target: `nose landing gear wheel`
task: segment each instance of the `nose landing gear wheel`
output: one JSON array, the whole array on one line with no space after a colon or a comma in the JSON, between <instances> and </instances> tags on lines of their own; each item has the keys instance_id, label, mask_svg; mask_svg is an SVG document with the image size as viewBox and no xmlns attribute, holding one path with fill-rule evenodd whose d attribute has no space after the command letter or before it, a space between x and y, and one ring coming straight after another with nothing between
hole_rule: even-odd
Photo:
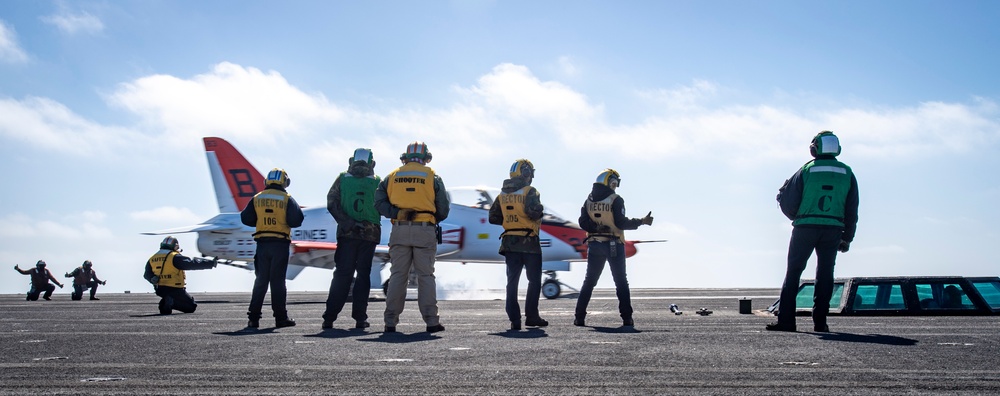
<instances>
[{"instance_id":1,"label":"nose landing gear wheel","mask_svg":"<svg viewBox=\"0 0 1000 396\"><path fill-rule=\"evenodd\" d=\"M545 298L550 299L555 299L559 297L561 293L561 288L560 283L556 280L550 279L543 282L542 288L542 293Z\"/></svg>"}]
</instances>

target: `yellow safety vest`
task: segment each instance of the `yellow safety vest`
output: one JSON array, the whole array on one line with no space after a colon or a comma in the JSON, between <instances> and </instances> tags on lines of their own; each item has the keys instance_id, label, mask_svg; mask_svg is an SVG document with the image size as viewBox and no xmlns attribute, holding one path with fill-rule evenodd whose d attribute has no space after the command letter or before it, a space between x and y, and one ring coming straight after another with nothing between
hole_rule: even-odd
<instances>
[{"instance_id":1,"label":"yellow safety vest","mask_svg":"<svg viewBox=\"0 0 1000 396\"><path fill-rule=\"evenodd\" d=\"M612 194L604 199L596 202L589 197L585 203L589 217L597 224L609 227L610 233L588 233L588 239L599 241L607 241L616 238L620 241L625 241L624 231L618 228L615 224L612 208L614 200L620 196L616 194Z\"/></svg>"},{"instance_id":2,"label":"yellow safety vest","mask_svg":"<svg viewBox=\"0 0 1000 396\"><path fill-rule=\"evenodd\" d=\"M516 191L509 193L504 192L498 196L503 216L503 221L502 225L505 230L502 236L510 235L519 236L539 236L540 219L536 220L529 219L526 213L526 200L528 193L535 189L530 186L526 186Z\"/></svg>"},{"instance_id":3,"label":"yellow safety vest","mask_svg":"<svg viewBox=\"0 0 1000 396\"><path fill-rule=\"evenodd\" d=\"M289 196L286 192L275 189L265 189L254 196L253 200L255 212L257 216L256 231L253 235L254 238L267 237L281 238L291 240L290 235L291 229L287 222L286 210L288 202Z\"/></svg>"},{"instance_id":4,"label":"yellow safety vest","mask_svg":"<svg viewBox=\"0 0 1000 396\"><path fill-rule=\"evenodd\" d=\"M159 277L158 286L165 286L177 288L184 288L186 284L185 272L177 268L173 265L173 259L179 253L175 251L160 250L149 259L153 274Z\"/></svg>"},{"instance_id":5,"label":"yellow safety vest","mask_svg":"<svg viewBox=\"0 0 1000 396\"><path fill-rule=\"evenodd\" d=\"M418 212L411 221L436 223L434 214L436 212L434 187L435 173L431 168L417 162L410 162L398 168L387 176L387 194L390 202L399 209L406 209ZM398 218L393 220L406 220L402 210Z\"/></svg>"}]
</instances>

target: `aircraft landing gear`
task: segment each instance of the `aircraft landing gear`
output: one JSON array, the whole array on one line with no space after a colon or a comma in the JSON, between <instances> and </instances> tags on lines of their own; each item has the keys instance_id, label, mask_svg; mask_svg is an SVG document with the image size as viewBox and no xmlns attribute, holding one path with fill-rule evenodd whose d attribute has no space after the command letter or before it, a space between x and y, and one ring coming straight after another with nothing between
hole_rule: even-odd
<instances>
[{"instance_id":1,"label":"aircraft landing gear","mask_svg":"<svg viewBox=\"0 0 1000 396\"><path fill-rule=\"evenodd\" d=\"M547 299L557 299L561 294L562 285L577 292L577 290L559 281L556 276L556 271L549 270L543 272L547 277L543 282L541 289L542 295Z\"/></svg>"}]
</instances>

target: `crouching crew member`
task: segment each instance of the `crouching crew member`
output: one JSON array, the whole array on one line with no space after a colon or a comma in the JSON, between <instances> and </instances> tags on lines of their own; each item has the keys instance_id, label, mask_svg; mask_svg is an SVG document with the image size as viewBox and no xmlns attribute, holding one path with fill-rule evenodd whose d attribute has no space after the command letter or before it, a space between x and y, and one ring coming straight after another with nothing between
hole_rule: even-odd
<instances>
[{"instance_id":1,"label":"crouching crew member","mask_svg":"<svg viewBox=\"0 0 1000 396\"><path fill-rule=\"evenodd\" d=\"M584 326L587 309L593 291L604 268L605 262L609 263L616 289L616 293L619 303L619 310L624 326L630 327L634 325L633 310L630 300L630 291L626 274L626 263L624 230L635 230L641 225L652 225L653 219L651 212L643 218L627 218L625 210L624 199L614 192L621 183L620 173L610 168L600 174L593 185L591 193L582 207L579 222L582 229L588 232L587 242L588 247L587 270L576 307L574 325Z\"/></svg>"},{"instance_id":2,"label":"crouching crew member","mask_svg":"<svg viewBox=\"0 0 1000 396\"><path fill-rule=\"evenodd\" d=\"M79 266L71 272L65 274L65 277L74 279L73 284L74 290L71 295L72 300L82 300L83 292L90 288L90 300L100 300L96 296L98 285L104 285L107 283L97 278L96 273L92 268L92 262L89 260L85 260L80 268Z\"/></svg>"},{"instance_id":3,"label":"crouching crew member","mask_svg":"<svg viewBox=\"0 0 1000 396\"><path fill-rule=\"evenodd\" d=\"M522 270L525 270L528 282L525 304L525 325L532 327L547 326L548 322L541 318L539 312L539 302L541 287L542 265L542 254L539 233L544 208L540 201L540 194L531 184L534 174L533 164L528 159L519 159L511 166L508 179L504 180L501 191L489 209L489 223L503 225L504 231L501 235L501 243L499 253L505 257L507 281L506 290L506 312L511 323L511 330L521 330L521 314L518 302L518 285Z\"/></svg>"},{"instance_id":4,"label":"crouching crew member","mask_svg":"<svg viewBox=\"0 0 1000 396\"><path fill-rule=\"evenodd\" d=\"M269 172L265 181L265 189L254 196L241 213L241 220L244 225L255 227L253 237L256 243L256 250L254 258L255 280L248 312L248 329L258 329L264 300L270 286L271 293L271 305L276 328L295 326L295 321L289 318L286 308L287 291L285 282L290 252L290 229L300 227L304 219L304 214L295 200L285 190L290 184L290 179L284 169L274 168Z\"/></svg>"},{"instance_id":5,"label":"crouching crew member","mask_svg":"<svg viewBox=\"0 0 1000 396\"><path fill-rule=\"evenodd\" d=\"M51 296L56 287L49 282L50 280L61 288L64 286L46 269L46 263L42 260L38 260L34 269L24 270L20 269L18 265L14 265L14 269L24 275L30 275L31 282L31 286L27 294L26 301L37 301L41 293L44 292L43 298L46 300L51 300Z\"/></svg>"},{"instance_id":6,"label":"crouching crew member","mask_svg":"<svg viewBox=\"0 0 1000 396\"><path fill-rule=\"evenodd\" d=\"M160 250L153 255L147 262L145 266L144 278L153 285L156 295L161 297L159 304L159 313L165 315L170 315L174 309L186 313L192 313L196 311L197 305L192 297L186 291L186 278L185 271L192 270L211 269L217 265L217 261L198 258L189 258L182 255L178 240L172 236L168 236L160 243Z\"/></svg>"}]
</instances>

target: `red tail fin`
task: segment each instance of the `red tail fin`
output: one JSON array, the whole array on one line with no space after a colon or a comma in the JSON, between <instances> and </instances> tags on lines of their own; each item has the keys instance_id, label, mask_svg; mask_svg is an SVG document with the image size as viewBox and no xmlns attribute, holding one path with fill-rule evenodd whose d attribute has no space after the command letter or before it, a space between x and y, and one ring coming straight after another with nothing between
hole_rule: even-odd
<instances>
[{"instance_id":1,"label":"red tail fin","mask_svg":"<svg viewBox=\"0 0 1000 396\"><path fill-rule=\"evenodd\" d=\"M220 213L229 213L241 211L247 205L254 195L262 189L265 183L263 175L234 147L224 139L216 137L204 137L205 148L219 206Z\"/></svg>"}]
</instances>

